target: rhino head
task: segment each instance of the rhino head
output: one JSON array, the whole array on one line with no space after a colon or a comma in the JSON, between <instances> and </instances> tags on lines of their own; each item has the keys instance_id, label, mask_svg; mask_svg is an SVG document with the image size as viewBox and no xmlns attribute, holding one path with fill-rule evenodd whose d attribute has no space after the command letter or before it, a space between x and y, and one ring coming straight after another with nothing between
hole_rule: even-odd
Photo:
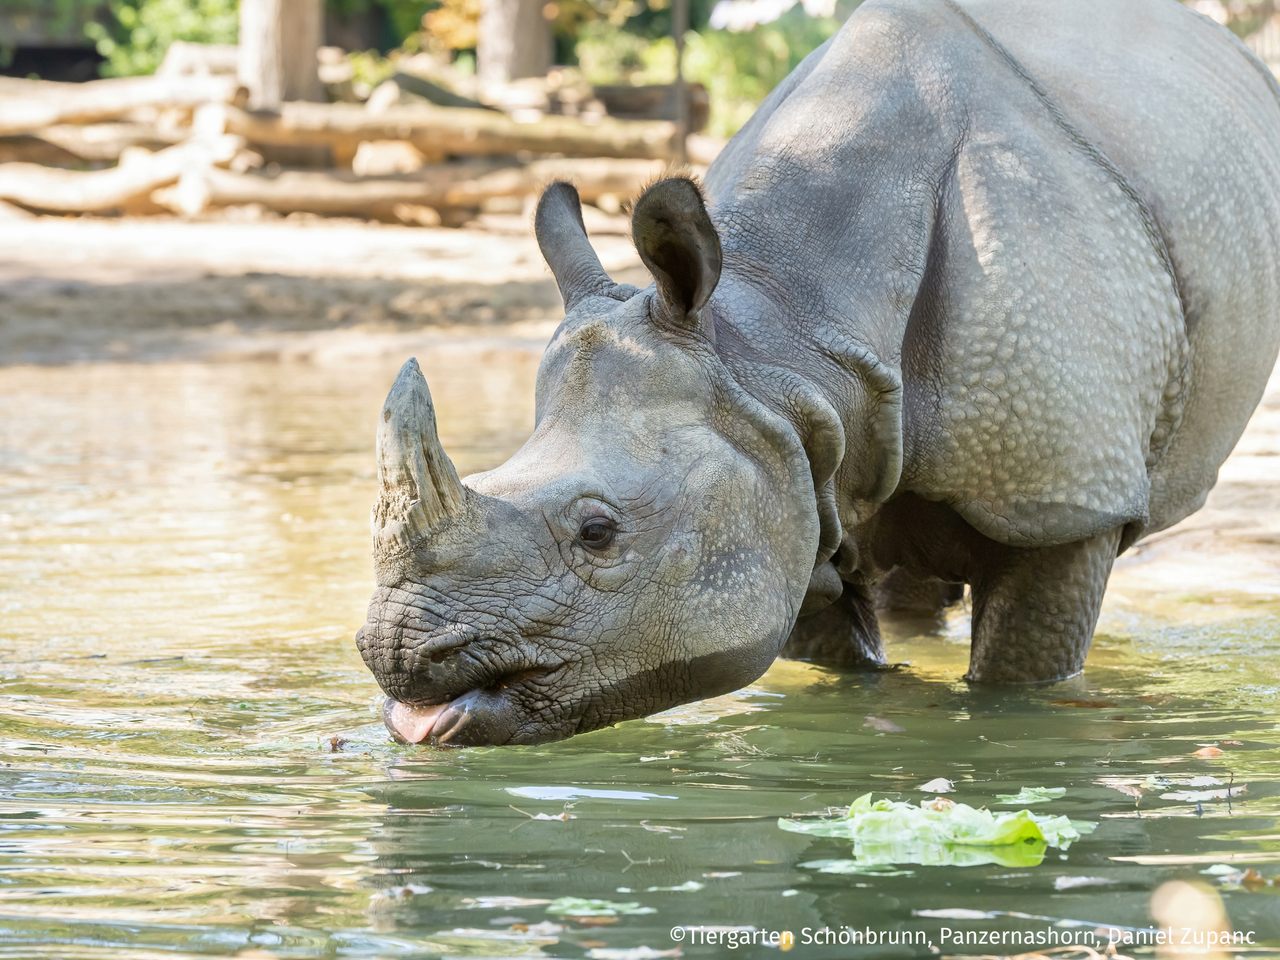
<instances>
[{"instance_id":1,"label":"rhino head","mask_svg":"<svg viewBox=\"0 0 1280 960\"><path fill-rule=\"evenodd\" d=\"M739 688L763 673L785 643L808 587L819 537L813 480L794 427L741 388L717 354L715 332L722 247L695 183L672 177L651 186L635 204L632 226L637 249L656 282L646 290L611 282L586 238L577 193L568 183L551 184L540 201L535 223L538 242L563 295L567 315L545 352L537 379L535 430L523 447L501 467L460 480L440 444L428 387L414 359L403 366L383 409L376 439L380 493L372 514L376 587L357 646L387 697L387 727L401 741L461 745L534 743L562 738Z\"/></svg>"}]
</instances>

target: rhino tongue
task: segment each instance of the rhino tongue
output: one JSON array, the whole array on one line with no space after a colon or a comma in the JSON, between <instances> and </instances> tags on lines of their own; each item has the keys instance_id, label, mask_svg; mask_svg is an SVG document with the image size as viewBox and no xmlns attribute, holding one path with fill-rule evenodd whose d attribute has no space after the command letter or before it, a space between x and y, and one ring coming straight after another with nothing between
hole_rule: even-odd
<instances>
[{"instance_id":1,"label":"rhino tongue","mask_svg":"<svg viewBox=\"0 0 1280 960\"><path fill-rule=\"evenodd\" d=\"M405 704L388 699L384 704L383 713L384 722L391 735L400 742L414 744L421 743L429 737L437 719L449 704L444 704L422 707Z\"/></svg>"}]
</instances>

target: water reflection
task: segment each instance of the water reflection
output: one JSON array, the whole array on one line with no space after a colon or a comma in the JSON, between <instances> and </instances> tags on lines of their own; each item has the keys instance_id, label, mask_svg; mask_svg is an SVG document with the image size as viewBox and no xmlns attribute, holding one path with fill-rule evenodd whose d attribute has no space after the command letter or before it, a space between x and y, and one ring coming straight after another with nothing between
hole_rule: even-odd
<instances>
[{"instance_id":1,"label":"water reflection","mask_svg":"<svg viewBox=\"0 0 1280 960\"><path fill-rule=\"evenodd\" d=\"M437 752L389 744L372 709L376 690L351 642L371 590L367 518L374 491L373 422L401 358L323 364L111 365L0 371L0 906L0 955L29 957L596 956L638 947L712 957L721 949L671 940L673 925L738 925L797 931L829 925L926 932L936 945L942 925L1024 929L1069 920L1143 926L1151 890L1164 879L1195 877L1220 887L1232 924L1280 940L1276 887L1247 888L1214 865L1280 873L1280 753L1277 749L1279 603L1243 589L1230 605L1164 600L1133 577L1110 605L1085 678L1048 688L976 692L957 682L967 655L963 609L942 623L891 626L891 656L909 667L847 676L799 664L779 664L750 690L549 746ZM800 864L850 857L849 843L779 831L777 818L827 813L866 792L912 800L937 776L956 782L955 798L978 807L1025 786L1065 787L1065 796L1039 810L1100 823L1096 832L1031 869L907 867L836 876ZM463 474L495 465L528 435L538 344L458 342L419 355L437 402L443 441ZM1247 790L1227 801L1163 799L1208 776ZM565 896L638 906L599 917L548 911ZM862 948L803 946L806 955L846 957ZM946 919L963 910L1004 913L981 920ZM745 948L739 956L774 956L770 948Z\"/></svg>"}]
</instances>

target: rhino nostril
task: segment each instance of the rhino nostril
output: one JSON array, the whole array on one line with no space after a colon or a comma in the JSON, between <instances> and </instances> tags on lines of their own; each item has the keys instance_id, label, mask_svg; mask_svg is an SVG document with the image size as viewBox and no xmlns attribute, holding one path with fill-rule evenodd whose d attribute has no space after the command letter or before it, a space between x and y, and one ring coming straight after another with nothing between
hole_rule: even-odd
<instances>
[{"instance_id":1,"label":"rhino nostril","mask_svg":"<svg viewBox=\"0 0 1280 960\"><path fill-rule=\"evenodd\" d=\"M474 656L474 650L478 647L483 649L486 644L497 642L494 638L487 636L476 636L472 635L460 640L456 640L449 645L440 647L431 652L427 658L433 664L439 665L463 655Z\"/></svg>"},{"instance_id":2,"label":"rhino nostril","mask_svg":"<svg viewBox=\"0 0 1280 960\"><path fill-rule=\"evenodd\" d=\"M483 688L484 692L491 693L498 693L518 683L544 675L547 671L542 668L531 668L504 675L496 679L490 684Z\"/></svg>"}]
</instances>

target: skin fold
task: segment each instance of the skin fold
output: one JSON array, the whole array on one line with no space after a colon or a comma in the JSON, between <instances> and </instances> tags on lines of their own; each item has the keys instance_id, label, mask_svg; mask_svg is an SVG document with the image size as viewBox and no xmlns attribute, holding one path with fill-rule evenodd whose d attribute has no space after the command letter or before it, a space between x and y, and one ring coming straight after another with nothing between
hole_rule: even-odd
<instances>
[{"instance_id":1,"label":"skin fold","mask_svg":"<svg viewBox=\"0 0 1280 960\"><path fill-rule=\"evenodd\" d=\"M971 682L1050 682L1080 673L1116 553L1198 509L1261 396L1280 343L1280 91L1266 69L1229 32L1172 0L1091 0L1035 5L1013 0L871 0L775 90L698 184L677 176L653 184L633 208L633 239L655 282L644 290L612 283L589 246L574 188L552 183L539 204L535 231L567 307L539 371L534 435L504 466L460 481L439 443L429 390L414 360L405 364L384 408L378 435L380 494L373 515L376 591L356 643L386 695L390 730L403 741L460 744L534 743L568 736L744 686L781 654L852 667L884 663L876 609L937 610L968 583L973 599Z\"/></svg>"}]
</instances>

